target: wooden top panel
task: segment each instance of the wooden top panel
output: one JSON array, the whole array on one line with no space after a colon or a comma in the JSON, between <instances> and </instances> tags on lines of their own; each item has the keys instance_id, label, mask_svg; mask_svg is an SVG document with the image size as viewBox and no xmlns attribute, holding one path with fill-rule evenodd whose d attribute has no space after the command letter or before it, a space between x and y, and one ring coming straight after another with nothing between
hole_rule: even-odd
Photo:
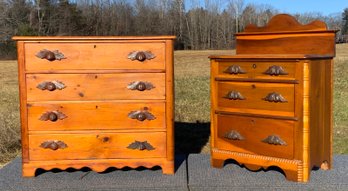
<instances>
[{"instance_id":1,"label":"wooden top panel","mask_svg":"<svg viewBox=\"0 0 348 191\"><path fill-rule=\"evenodd\" d=\"M335 56L335 30L328 30L325 23L317 20L305 25L300 24L294 17L286 14L281 14L273 17L265 27L258 27L254 25L248 25L244 32L236 34L236 53L239 54L301 54L306 55L310 54Z\"/></svg>"},{"instance_id":2,"label":"wooden top panel","mask_svg":"<svg viewBox=\"0 0 348 191\"><path fill-rule=\"evenodd\" d=\"M21 41L38 41L38 40L42 41L59 40L57 41L68 40L92 40L90 41L99 40L126 40L171 40L176 38L176 36L15 36L11 39Z\"/></svg>"},{"instance_id":3,"label":"wooden top panel","mask_svg":"<svg viewBox=\"0 0 348 191\"><path fill-rule=\"evenodd\" d=\"M279 32L283 33L302 32L306 31L310 32L317 31L328 31L327 28L326 24L322 21L318 20L316 20L308 24L303 25L300 23L293 17L287 14L278 14L272 18L266 26L261 27L255 26L257 25L251 24L247 25L244 31L235 35L244 35L248 33L279 33ZM334 32L334 30L331 31Z\"/></svg>"}]
</instances>

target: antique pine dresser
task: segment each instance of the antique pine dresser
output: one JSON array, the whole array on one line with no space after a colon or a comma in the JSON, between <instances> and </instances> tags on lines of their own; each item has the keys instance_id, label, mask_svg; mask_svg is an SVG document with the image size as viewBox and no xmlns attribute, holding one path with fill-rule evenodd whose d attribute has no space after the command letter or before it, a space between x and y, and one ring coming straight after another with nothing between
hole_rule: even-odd
<instances>
[{"instance_id":1,"label":"antique pine dresser","mask_svg":"<svg viewBox=\"0 0 348 191\"><path fill-rule=\"evenodd\" d=\"M333 58L335 54L335 31L327 29L326 24L320 21L315 21L307 25L302 25L289 15L281 14L273 17L265 27L247 26L244 32L236 34L236 56L210 56L211 62L211 135L211 162L213 167L222 168L226 159L232 159L249 169L254 171L272 166L276 166L283 170L288 180L303 182L308 181L312 167L319 167L329 170L332 166L332 109L333 79L332 74Z\"/></svg>"},{"instance_id":2,"label":"antique pine dresser","mask_svg":"<svg viewBox=\"0 0 348 191\"><path fill-rule=\"evenodd\" d=\"M134 168L141 166L147 167L160 166L164 174L174 174L173 96L173 36L145 37L18 37L12 39L17 40L18 54L21 122L23 170L23 176L27 177L34 176L37 168L48 170L55 168L62 169L88 167L95 171L100 172L110 167L122 168L126 166Z\"/></svg>"}]
</instances>

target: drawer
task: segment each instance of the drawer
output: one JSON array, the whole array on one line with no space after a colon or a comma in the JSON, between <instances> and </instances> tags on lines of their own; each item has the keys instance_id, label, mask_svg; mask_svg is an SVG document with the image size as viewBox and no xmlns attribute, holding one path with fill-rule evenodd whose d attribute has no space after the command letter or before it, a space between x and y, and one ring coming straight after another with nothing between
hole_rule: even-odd
<instances>
[{"instance_id":1,"label":"drawer","mask_svg":"<svg viewBox=\"0 0 348 191\"><path fill-rule=\"evenodd\" d=\"M140 43L94 43L48 42L43 43L25 43L25 51L26 71L38 71L75 69L79 70L84 69L165 69L165 44L160 42L156 43L148 43L144 42ZM56 50L63 54L65 58L60 60L52 60L42 59L36 56L40 51L45 49L52 52ZM138 51L150 52L155 58L143 60L145 61L132 60L128 58L130 53Z\"/></svg>"},{"instance_id":2,"label":"drawer","mask_svg":"<svg viewBox=\"0 0 348 191\"><path fill-rule=\"evenodd\" d=\"M294 114L294 100L295 94L294 95L295 84L264 83L258 83L236 82L217 82L217 95L218 97L217 102L219 109L225 108L232 110L235 112L242 112L265 113L262 111L268 111L274 114L272 115L277 115L277 111L293 116Z\"/></svg>"},{"instance_id":3,"label":"drawer","mask_svg":"<svg viewBox=\"0 0 348 191\"><path fill-rule=\"evenodd\" d=\"M165 73L120 73L118 74L34 74L26 76L27 86L27 101L45 101L54 100L58 101L63 100L102 100L125 99L127 100L132 99L165 99Z\"/></svg>"},{"instance_id":4,"label":"drawer","mask_svg":"<svg viewBox=\"0 0 348 191\"><path fill-rule=\"evenodd\" d=\"M265 79L294 80L296 76L296 67L298 67L297 62L290 62L268 61L243 62L239 61L240 62L218 62L218 73L219 77L234 78L248 78Z\"/></svg>"},{"instance_id":5,"label":"drawer","mask_svg":"<svg viewBox=\"0 0 348 191\"><path fill-rule=\"evenodd\" d=\"M29 135L29 156L30 160L63 160L86 159L99 159L106 158L104 159L123 158L153 158L166 157L166 132L155 132L153 133L101 133L79 134L55 134L33 135Z\"/></svg>"},{"instance_id":6,"label":"drawer","mask_svg":"<svg viewBox=\"0 0 348 191\"><path fill-rule=\"evenodd\" d=\"M142 103L126 102L75 102L67 103L55 102L51 103L47 102L45 103L37 103L29 104L28 109L28 127L30 131L70 130L89 130L112 129L144 129L165 128L165 102L146 102Z\"/></svg>"},{"instance_id":7,"label":"drawer","mask_svg":"<svg viewBox=\"0 0 348 191\"><path fill-rule=\"evenodd\" d=\"M269 119L228 115L217 115L217 138L215 143L217 148L225 150L246 153L263 155L284 158L293 159L294 153L294 121Z\"/></svg>"}]
</instances>

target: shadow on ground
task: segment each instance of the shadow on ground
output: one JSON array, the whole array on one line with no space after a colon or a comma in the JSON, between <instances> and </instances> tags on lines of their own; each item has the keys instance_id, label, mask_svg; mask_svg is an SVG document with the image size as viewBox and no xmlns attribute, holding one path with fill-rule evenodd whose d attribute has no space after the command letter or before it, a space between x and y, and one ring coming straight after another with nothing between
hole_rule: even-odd
<instances>
[{"instance_id":1,"label":"shadow on ground","mask_svg":"<svg viewBox=\"0 0 348 191\"><path fill-rule=\"evenodd\" d=\"M175 153L178 154L187 154L185 155L192 153L201 153L202 150L205 145L209 142L210 130L210 123L201 123L197 121L196 123L176 122L175 123Z\"/></svg>"}]
</instances>

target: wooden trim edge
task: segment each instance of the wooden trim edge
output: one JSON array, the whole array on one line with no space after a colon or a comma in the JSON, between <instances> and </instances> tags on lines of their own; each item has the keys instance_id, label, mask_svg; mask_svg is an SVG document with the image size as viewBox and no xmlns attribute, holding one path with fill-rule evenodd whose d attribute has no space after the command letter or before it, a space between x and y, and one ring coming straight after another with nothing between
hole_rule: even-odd
<instances>
[{"instance_id":1,"label":"wooden trim edge","mask_svg":"<svg viewBox=\"0 0 348 191\"><path fill-rule=\"evenodd\" d=\"M216 77L215 80L218 81L223 81L240 82L260 82L277 83L286 83L293 84L297 84L300 82L297 80L284 80L278 79L280 80L274 79L259 79L243 78L228 78Z\"/></svg>"},{"instance_id":2,"label":"wooden trim edge","mask_svg":"<svg viewBox=\"0 0 348 191\"><path fill-rule=\"evenodd\" d=\"M219 111L215 111L215 114L226 115L234 115L245 116L254 117L269 118L274 119L287 120L298 121L298 118L296 117L279 116L269 115L258 114L244 113L235 112Z\"/></svg>"}]
</instances>

